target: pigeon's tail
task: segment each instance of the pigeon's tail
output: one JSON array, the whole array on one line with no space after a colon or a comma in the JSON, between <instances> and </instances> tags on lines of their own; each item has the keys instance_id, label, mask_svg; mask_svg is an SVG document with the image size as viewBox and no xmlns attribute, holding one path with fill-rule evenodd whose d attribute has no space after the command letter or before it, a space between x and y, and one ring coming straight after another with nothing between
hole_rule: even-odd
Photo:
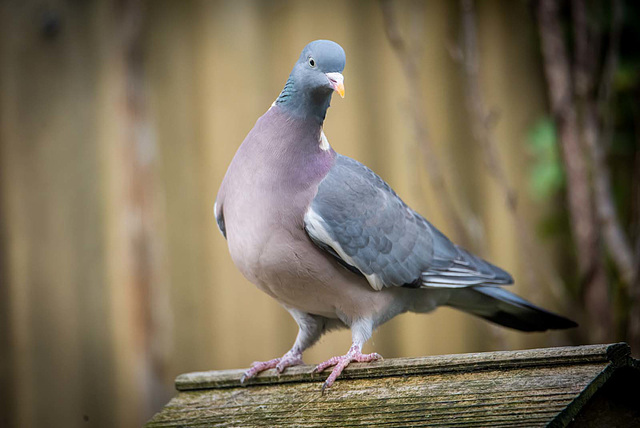
<instances>
[{"instance_id":1,"label":"pigeon's tail","mask_svg":"<svg viewBox=\"0 0 640 428\"><path fill-rule=\"evenodd\" d=\"M566 318L538 307L514 294L499 287L483 286L478 286L452 290L447 305L483 318L506 327L528 332L543 331L550 329L564 329L576 327L576 323Z\"/></svg>"}]
</instances>

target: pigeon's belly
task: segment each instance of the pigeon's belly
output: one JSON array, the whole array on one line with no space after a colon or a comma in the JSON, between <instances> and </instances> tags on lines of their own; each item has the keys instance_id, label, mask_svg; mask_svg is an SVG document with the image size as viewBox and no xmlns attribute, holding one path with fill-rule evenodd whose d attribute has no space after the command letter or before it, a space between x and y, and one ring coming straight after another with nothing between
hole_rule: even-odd
<instances>
[{"instance_id":1,"label":"pigeon's belly","mask_svg":"<svg viewBox=\"0 0 640 428\"><path fill-rule=\"evenodd\" d=\"M251 242L234 241L233 224L228 231L230 253L235 264L245 277L263 291L283 304L305 312L332 318L350 319L387 313L389 306L394 304L393 291L385 290L380 292L373 290L364 278L349 271L340 265L336 261L313 244L302 227L291 230L273 222L267 228L261 223L264 219L244 224L243 227L251 229L251 233L242 233L244 237L251 236ZM269 230L268 234L263 232Z\"/></svg>"},{"instance_id":2,"label":"pigeon's belly","mask_svg":"<svg viewBox=\"0 0 640 428\"><path fill-rule=\"evenodd\" d=\"M317 189L312 186L305 190L290 189L268 180L259 180L250 175L234 174L228 179L233 188L244 188L244 192L227 192L223 205L225 224L230 255L236 266L246 278L282 304L305 312L333 318L356 318L376 314L385 314L393 303L394 291L384 290L380 292L373 290L365 278L347 270L330 255L317 247L310 239L304 229L304 216Z\"/></svg>"}]
</instances>

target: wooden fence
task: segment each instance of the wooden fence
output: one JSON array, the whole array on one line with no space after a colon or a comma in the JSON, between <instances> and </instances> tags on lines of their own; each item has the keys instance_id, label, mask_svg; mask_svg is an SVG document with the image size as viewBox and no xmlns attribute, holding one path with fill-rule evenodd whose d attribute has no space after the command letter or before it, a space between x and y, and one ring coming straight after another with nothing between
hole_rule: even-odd
<instances>
[{"instance_id":1,"label":"wooden fence","mask_svg":"<svg viewBox=\"0 0 640 428\"><path fill-rule=\"evenodd\" d=\"M278 94L303 45L312 40L325 37L339 42L347 51L346 98L334 100L324 129L334 149L363 161L389 181L404 199L448 234L455 234L441 208L444 195L430 186L419 143L415 141L408 100L411 93L419 97L448 193L477 238L466 244L514 274L518 281L515 289L540 304L557 308L542 282L527 281L527 266L535 272L543 262L523 255L505 197L488 172L481 151L471 134L465 100L465 81L457 56L461 17L455 1L396 2L400 32L416 45L421 87L410 87L386 38L379 4L367 1L138 1L4 0L0 10L0 425L24 427L139 426L171 397L173 379L181 372L241 367L282 354L293 341L297 329L287 313L243 278L232 264L212 216L212 205L225 169L246 133ZM519 193L519 212L533 226L548 208L534 203L528 192L527 134L546 108L533 19L526 2L479 1L478 14L482 90L497 118L495 133L509 180ZM466 315L445 309L428 316L405 315L380 328L368 346L387 357L413 356L568 343L564 335L525 335L494 329ZM328 335L304 357L309 364L348 350L350 335L344 332Z\"/></svg>"}]
</instances>

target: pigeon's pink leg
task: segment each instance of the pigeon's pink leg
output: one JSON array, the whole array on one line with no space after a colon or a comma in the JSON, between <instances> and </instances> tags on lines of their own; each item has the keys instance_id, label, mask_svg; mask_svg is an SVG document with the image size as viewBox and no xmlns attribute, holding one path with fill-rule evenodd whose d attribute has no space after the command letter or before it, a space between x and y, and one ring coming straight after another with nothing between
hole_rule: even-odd
<instances>
[{"instance_id":1,"label":"pigeon's pink leg","mask_svg":"<svg viewBox=\"0 0 640 428\"><path fill-rule=\"evenodd\" d=\"M321 372L331 366L335 366L332 372L322 386L322 393L324 393L325 389L331 387L336 379L351 362L371 362L382 358L382 356L376 353L366 354L361 354L361 348L359 345L353 344L349 351L346 355L333 357L317 366L314 370L314 372Z\"/></svg>"},{"instance_id":2,"label":"pigeon's pink leg","mask_svg":"<svg viewBox=\"0 0 640 428\"><path fill-rule=\"evenodd\" d=\"M240 381L242 383L253 377L259 373L268 369L275 368L278 373L282 373L284 369L291 366L304 364L302 357L302 353L291 350L282 357L262 362L254 362L251 368L244 373Z\"/></svg>"},{"instance_id":3,"label":"pigeon's pink leg","mask_svg":"<svg viewBox=\"0 0 640 428\"><path fill-rule=\"evenodd\" d=\"M245 372L241 379L242 384L259 373L268 369L275 368L281 374L287 367L304 364L302 358L302 354L305 350L316 342L323 332L326 323L325 319L290 308L285 306L295 320L299 327L299 331L294 344L292 348L282 357L263 362L255 362L250 369Z\"/></svg>"}]
</instances>

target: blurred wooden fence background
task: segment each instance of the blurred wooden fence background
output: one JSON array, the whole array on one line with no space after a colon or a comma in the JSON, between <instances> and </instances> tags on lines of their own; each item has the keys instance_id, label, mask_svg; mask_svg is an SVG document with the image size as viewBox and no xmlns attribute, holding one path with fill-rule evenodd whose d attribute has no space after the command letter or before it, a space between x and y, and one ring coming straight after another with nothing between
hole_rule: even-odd
<instances>
[{"instance_id":1,"label":"blurred wooden fence background","mask_svg":"<svg viewBox=\"0 0 640 428\"><path fill-rule=\"evenodd\" d=\"M280 91L303 45L324 37L339 42L347 52L346 99L334 99L324 131L336 150L365 162L392 184L404 199L448 234L454 234L441 208L441 196L429 185L408 112L408 86L385 35L380 4L367 1L139 1L3 0L0 11L0 425L26 427L137 427L173 395L173 377L185 371L247 367L251 362L279 356L292 344L297 328L284 310L240 276L231 261L211 214L217 188L239 143ZM428 2L396 2L401 30L417 47L425 119L454 201L485 245L467 244L520 279L515 289L536 302L557 309L544 284L526 284L523 257L504 195L488 173L481 150L472 138L462 70L455 56L460 37L459 3L440 0ZM533 227L547 208L533 203L527 188L529 157L525 144L529 130L547 109L534 20L527 1L478 1L478 24L482 87L490 107L497 113L496 134L509 179L518 192L520 212ZM473 318L444 308L428 316L404 315L382 327L367 346L388 357L426 355L569 343L563 334L529 335L499 331ZM309 364L348 350L349 332L329 334L304 357Z\"/></svg>"}]
</instances>

